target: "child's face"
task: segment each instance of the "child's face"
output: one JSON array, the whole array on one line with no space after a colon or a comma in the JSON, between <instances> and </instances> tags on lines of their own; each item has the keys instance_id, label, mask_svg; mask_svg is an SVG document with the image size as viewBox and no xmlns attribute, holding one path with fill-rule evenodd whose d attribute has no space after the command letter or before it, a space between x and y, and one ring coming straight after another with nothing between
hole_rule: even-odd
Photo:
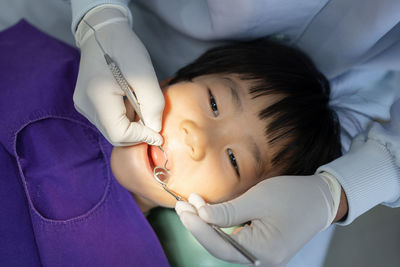
<instances>
[{"instance_id":1,"label":"child's face","mask_svg":"<svg viewBox=\"0 0 400 267\"><path fill-rule=\"evenodd\" d=\"M168 187L182 197L187 198L192 192L196 192L209 202L213 203L229 200L239 195L264 178L279 174L270 169L264 177L260 177L261 172L269 167L269 157L273 152L268 146L264 133L265 129L265 122L260 120L257 115L262 108L274 102L273 96L266 96L253 99L247 92L249 84L233 75L207 75L196 78L191 82L183 82L172 85L164 89L166 104L163 116L163 128L161 133L164 138L163 146L168 158L168 168L170 172ZM152 170L154 166L164 166L165 160L157 147L150 147L146 144L140 144L135 146L114 148L111 159L114 175L122 185L132 192L159 205L171 207L175 205L175 199L166 192L154 179Z\"/></svg>"}]
</instances>

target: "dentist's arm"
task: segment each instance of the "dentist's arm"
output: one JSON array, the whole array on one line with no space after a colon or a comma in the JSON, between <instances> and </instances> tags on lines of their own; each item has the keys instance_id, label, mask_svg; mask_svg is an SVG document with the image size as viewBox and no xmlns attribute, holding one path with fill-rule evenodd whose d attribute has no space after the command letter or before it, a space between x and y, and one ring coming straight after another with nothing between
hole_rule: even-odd
<instances>
[{"instance_id":1,"label":"dentist's arm","mask_svg":"<svg viewBox=\"0 0 400 267\"><path fill-rule=\"evenodd\" d=\"M161 121L164 104L164 100L149 56L145 48L130 26L130 13L125 4L100 5L95 1L82 1L98 5L91 9L81 11L76 7L83 4L73 0L71 4L73 9L73 31L77 24L75 35L76 43L81 51L80 67L76 86L73 98L76 109L97 127L110 143L117 146L134 144L144 142L154 145L162 144L162 138L158 132L161 130ZM134 89L139 102L145 125L129 121L127 117L123 99L124 93L117 83L109 70L101 50L95 40L93 32L83 21L83 19L96 29L98 38L104 49L117 63L128 82ZM79 22L74 19L84 12L84 16ZM114 1L118 3L127 1Z\"/></svg>"}]
</instances>

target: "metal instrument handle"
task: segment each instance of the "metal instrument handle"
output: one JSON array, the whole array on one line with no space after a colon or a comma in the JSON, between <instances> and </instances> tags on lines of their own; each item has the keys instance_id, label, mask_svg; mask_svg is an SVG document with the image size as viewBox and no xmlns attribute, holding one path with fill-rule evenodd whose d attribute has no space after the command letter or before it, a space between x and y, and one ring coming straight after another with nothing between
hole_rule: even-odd
<instances>
[{"instance_id":1,"label":"metal instrument handle","mask_svg":"<svg viewBox=\"0 0 400 267\"><path fill-rule=\"evenodd\" d=\"M234 239L228 234L215 225L210 224L210 225L220 236L234 247L245 257L254 265L257 266L260 264L259 260L254 256L246 249L241 245Z\"/></svg>"},{"instance_id":2,"label":"metal instrument handle","mask_svg":"<svg viewBox=\"0 0 400 267\"><path fill-rule=\"evenodd\" d=\"M104 54L107 64L115 79L118 84L124 91L128 99L132 105L135 111L144 125L144 121L143 118L136 95L128 83L117 64L111 58L108 54Z\"/></svg>"}]
</instances>

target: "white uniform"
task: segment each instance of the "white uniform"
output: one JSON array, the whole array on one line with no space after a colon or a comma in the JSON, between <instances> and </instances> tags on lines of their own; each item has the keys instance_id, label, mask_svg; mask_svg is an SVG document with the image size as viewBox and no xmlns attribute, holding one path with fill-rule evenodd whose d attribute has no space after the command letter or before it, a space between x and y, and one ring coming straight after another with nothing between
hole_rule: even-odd
<instances>
[{"instance_id":1,"label":"white uniform","mask_svg":"<svg viewBox=\"0 0 400 267\"><path fill-rule=\"evenodd\" d=\"M370 128L356 139L349 153L319 169L332 173L341 183L346 193L349 204L349 213L347 219L341 224L347 224L369 209L380 203L395 207L400 206L400 103L394 104L400 95L400 0L322 0L318 1L276 0L211 0L207 1L195 0L137 0L130 4L134 29L148 49L160 79L167 77L209 48L231 40L240 40L268 36L299 47L311 57L321 71L330 79L332 89L331 104L338 113L341 122L343 150L348 152L352 139L359 133ZM60 28L69 18L57 18L50 10L67 6L68 2L60 0L39 0L44 3L42 7L34 9L40 15L29 13L28 20L45 31L71 43L71 34L62 35L48 25L56 25ZM321 266L331 232L327 230L319 234L304 248L295 257L287 266ZM97 5L105 3L118 3L128 8L128 1L72 0L73 30L87 10ZM29 12L17 3L29 2L32 7L37 6L39 1L11 1L0 0L8 3L1 5L6 16L11 16L9 11L23 9L18 15ZM0 21L2 27L9 26L1 14ZM384 126L372 120L391 121ZM393 116L389 114L392 106Z\"/></svg>"}]
</instances>

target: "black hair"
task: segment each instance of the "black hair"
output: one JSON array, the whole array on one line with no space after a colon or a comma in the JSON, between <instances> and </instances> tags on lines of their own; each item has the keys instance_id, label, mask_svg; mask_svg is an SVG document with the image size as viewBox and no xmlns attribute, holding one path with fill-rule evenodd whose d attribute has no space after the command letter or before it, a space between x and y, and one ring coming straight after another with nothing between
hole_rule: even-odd
<instances>
[{"instance_id":1,"label":"black hair","mask_svg":"<svg viewBox=\"0 0 400 267\"><path fill-rule=\"evenodd\" d=\"M259 118L267 122L265 133L270 146L279 145L278 149L271 159L272 166L281 170L280 175L309 175L314 173L318 167L333 160L341 155L340 130L337 115L329 106L330 87L328 81L322 73L318 71L314 64L304 53L297 49L265 39L260 39L252 41L236 43L211 49L202 55L192 63L180 69L168 84L172 84L182 81L189 81L198 76L213 74L237 74L240 79L252 81L249 93L253 99L267 95L276 95L280 98L273 104L267 106L258 113Z\"/></svg>"}]
</instances>

